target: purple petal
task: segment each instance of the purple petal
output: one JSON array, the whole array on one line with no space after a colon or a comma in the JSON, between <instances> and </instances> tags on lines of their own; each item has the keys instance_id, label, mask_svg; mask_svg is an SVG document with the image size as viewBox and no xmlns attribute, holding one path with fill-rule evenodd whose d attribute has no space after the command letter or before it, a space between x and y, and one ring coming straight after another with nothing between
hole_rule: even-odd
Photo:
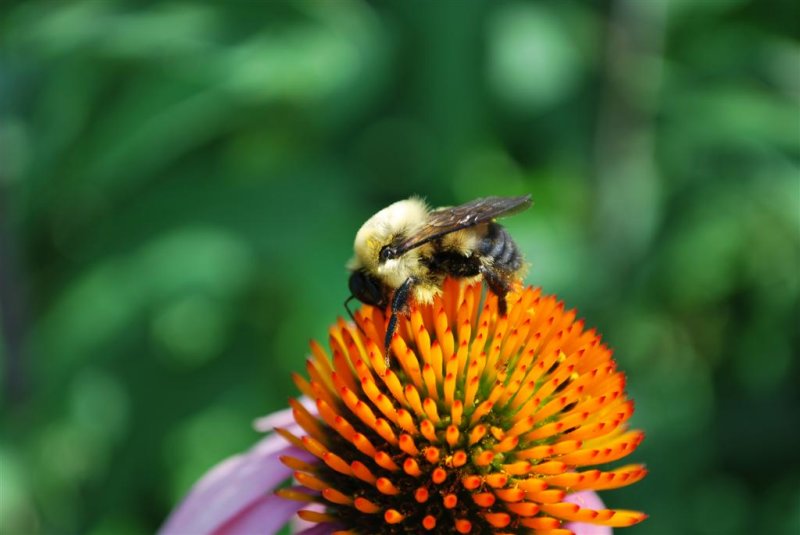
<instances>
[{"instance_id":1,"label":"purple petal","mask_svg":"<svg viewBox=\"0 0 800 535\"><path fill-rule=\"evenodd\" d=\"M574 503L581 507L596 510L605 509L605 506L597 494L591 491L581 491L576 493L568 494L563 501ZM564 525L563 527L574 532L575 535L612 535L613 531L611 527L584 523L572 522Z\"/></svg>"},{"instance_id":2,"label":"purple petal","mask_svg":"<svg viewBox=\"0 0 800 535\"><path fill-rule=\"evenodd\" d=\"M214 535L262 535L275 533L281 529L296 512L306 504L302 502L287 500L273 494L263 497L242 511L218 529L214 531Z\"/></svg>"},{"instance_id":3,"label":"purple petal","mask_svg":"<svg viewBox=\"0 0 800 535\"><path fill-rule=\"evenodd\" d=\"M205 475L191 490L186 498L172 513L160 530L160 535L194 535L209 534L220 528L248 508L252 507L291 475L291 470L279 461L279 456L288 455L307 461L315 459L312 455L289 444L280 435L272 434L263 439L246 453L234 456L222 462ZM274 515L276 521L283 525L294 512L288 509L287 516Z\"/></svg>"}]
</instances>

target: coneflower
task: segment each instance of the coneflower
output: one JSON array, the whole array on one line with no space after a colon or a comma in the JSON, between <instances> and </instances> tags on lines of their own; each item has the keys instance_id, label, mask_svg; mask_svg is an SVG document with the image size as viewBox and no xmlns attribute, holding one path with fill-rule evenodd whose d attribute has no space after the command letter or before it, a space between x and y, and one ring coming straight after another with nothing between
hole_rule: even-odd
<instances>
[{"instance_id":1,"label":"coneflower","mask_svg":"<svg viewBox=\"0 0 800 535\"><path fill-rule=\"evenodd\" d=\"M364 305L356 314L357 326L341 320L330 329L329 351L312 341L307 377L294 375L295 384L313 405L291 400L293 421L276 429L292 449L278 456L297 484L277 491L276 495L305 505L298 517L315 524L307 533L373 534L382 533L587 533L588 524L623 528L647 518L640 512L604 508L593 492L633 484L647 474L643 464L634 464L603 470L591 467L613 462L631 453L643 439L643 432L627 429L634 403L625 396L625 376L617 370L609 349L555 298L530 287L508 294L508 315L497 314L497 299L489 293L482 301L481 284L446 280L441 297L428 305L413 305L401 319L391 346L391 367L385 366L383 342L386 322L384 311ZM215 528L217 533L245 533L234 529L240 515ZM271 524L260 524L268 534L278 528L277 508ZM174 522L166 524L164 533L177 533ZM278 499L265 494L261 500Z\"/></svg>"}]
</instances>

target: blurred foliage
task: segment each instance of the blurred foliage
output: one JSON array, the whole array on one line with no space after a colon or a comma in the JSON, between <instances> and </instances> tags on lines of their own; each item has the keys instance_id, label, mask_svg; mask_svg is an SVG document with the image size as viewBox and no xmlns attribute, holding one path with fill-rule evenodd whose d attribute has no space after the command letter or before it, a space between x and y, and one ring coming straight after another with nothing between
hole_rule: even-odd
<instances>
[{"instance_id":1,"label":"blurred foliage","mask_svg":"<svg viewBox=\"0 0 800 535\"><path fill-rule=\"evenodd\" d=\"M800 8L797 2L726 0L618 0L601 2L449 1L141 2L99 1L5 2L0 17L0 266L2 416L0 420L0 533L151 533L194 481L215 462L256 442L250 420L281 407L294 392L288 374L302 369L309 337L324 340L347 295L345 265L357 226L381 207L416 192L440 206L484 195L534 193L535 208L506 222L533 265L527 281L559 294L613 345L638 407L633 423L649 433L635 459L647 462L652 474L634 488L604 493L608 505L646 510L652 518L629 533L800 533L798 350L800 239Z\"/></svg>"}]
</instances>

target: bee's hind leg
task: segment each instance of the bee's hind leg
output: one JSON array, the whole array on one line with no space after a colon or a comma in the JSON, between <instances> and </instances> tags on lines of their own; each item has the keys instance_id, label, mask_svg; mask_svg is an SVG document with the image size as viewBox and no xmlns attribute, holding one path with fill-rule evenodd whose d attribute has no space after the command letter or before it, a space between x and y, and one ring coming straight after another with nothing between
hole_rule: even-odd
<instances>
[{"instance_id":1,"label":"bee's hind leg","mask_svg":"<svg viewBox=\"0 0 800 535\"><path fill-rule=\"evenodd\" d=\"M510 289L510 286L506 279L489 267L481 266L480 271L489 288L490 291L498 297L498 311L501 316L507 315L507 305L506 296Z\"/></svg>"},{"instance_id":2,"label":"bee's hind leg","mask_svg":"<svg viewBox=\"0 0 800 535\"><path fill-rule=\"evenodd\" d=\"M412 288L417 281L414 277L409 277L395 292L391 304L391 314L385 336L385 363L388 368L390 364L391 342L397 326L398 319L398 315L406 310Z\"/></svg>"}]
</instances>

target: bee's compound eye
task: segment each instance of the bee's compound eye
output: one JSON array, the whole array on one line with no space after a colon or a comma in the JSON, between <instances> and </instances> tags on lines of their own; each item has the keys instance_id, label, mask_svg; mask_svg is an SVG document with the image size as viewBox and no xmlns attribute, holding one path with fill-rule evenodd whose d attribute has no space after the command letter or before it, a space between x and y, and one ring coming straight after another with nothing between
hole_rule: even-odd
<instances>
[{"instance_id":1,"label":"bee's compound eye","mask_svg":"<svg viewBox=\"0 0 800 535\"><path fill-rule=\"evenodd\" d=\"M384 297L383 286L379 281L362 270L357 270L352 273L349 280L349 288L352 295L362 302L366 304L382 308L386 305L386 301Z\"/></svg>"},{"instance_id":2,"label":"bee's compound eye","mask_svg":"<svg viewBox=\"0 0 800 535\"><path fill-rule=\"evenodd\" d=\"M390 245L386 245L381 248L379 255L379 261L382 263L391 258L395 258L395 253L394 248Z\"/></svg>"}]
</instances>

